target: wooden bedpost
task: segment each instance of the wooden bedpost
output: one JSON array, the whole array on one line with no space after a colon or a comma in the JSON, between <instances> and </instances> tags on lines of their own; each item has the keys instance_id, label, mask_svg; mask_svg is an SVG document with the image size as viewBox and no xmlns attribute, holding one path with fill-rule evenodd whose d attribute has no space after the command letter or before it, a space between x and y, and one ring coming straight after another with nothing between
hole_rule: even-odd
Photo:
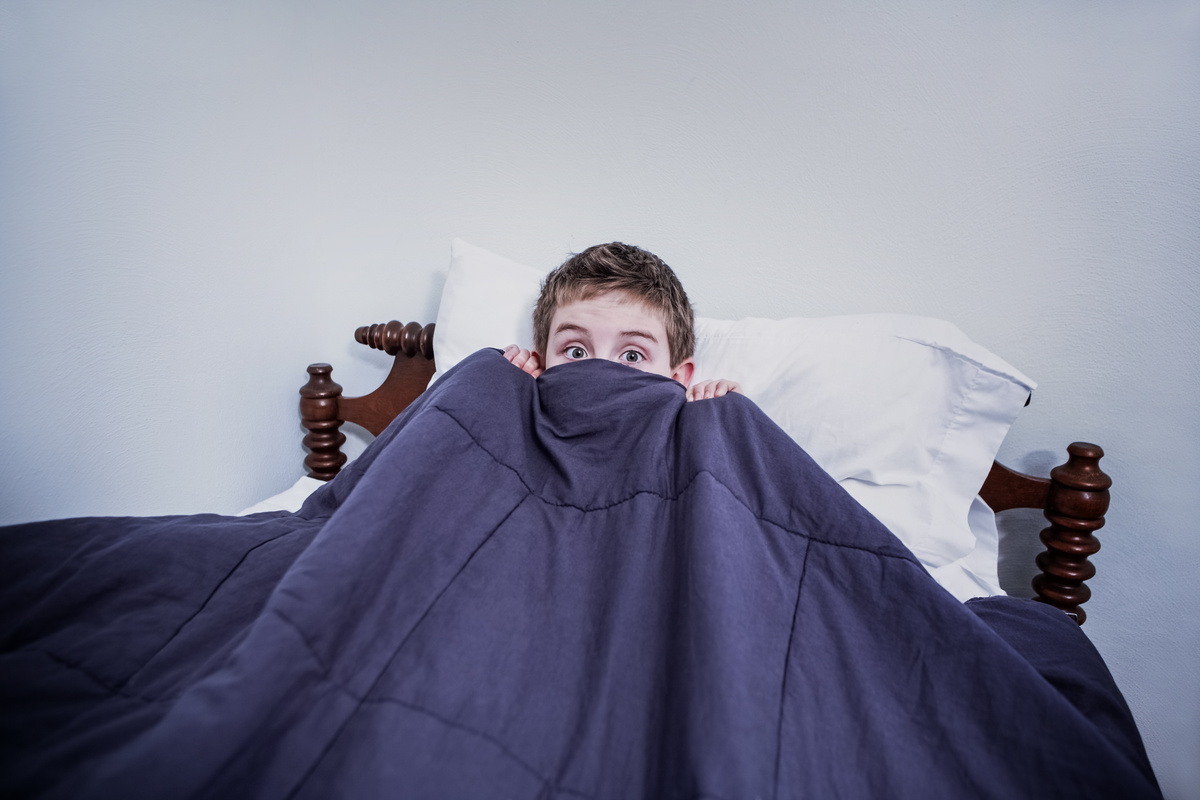
<instances>
[{"instance_id":1,"label":"wooden bedpost","mask_svg":"<svg viewBox=\"0 0 1200 800\"><path fill-rule=\"evenodd\" d=\"M347 439L339 429L344 420L357 424L376 437L415 399L424 391L436 369L433 350L434 324L403 323L394 320L387 323L359 327L354 334L358 342L395 356L390 372L381 385L367 396L347 397L342 394L342 387L332 380L330 364L318 363L308 366L309 380L300 391L302 424L309 432L302 441L310 451L304 462L311 477L326 481L336 476L348 458L339 449Z\"/></svg>"},{"instance_id":2,"label":"wooden bedpost","mask_svg":"<svg viewBox=\"0 0 1200 800\"><path fill-rule=\"evenodd\" d=\"M1087 558L1100 550L1100 543L1092 534L1106 523L1104 517L1109 505L1109 491L1112 481L1101 469L1098 462L1104 455L1100 446L1076 441L1067 448L1069 455L1067 463L1053 469L1044 514L1051 524L1041 532L1040 537L1047 549L1035 559L1041 573L1034 578L1032 584L1038 600L1057 607L1074 616L1080 626L1086 621L1086 614L1080 606L1090 598L1091 592L1084 582L1095 575L1095 568Z\"/></svg>"},{"instance_id":3,"label":"wooden bedpost","mask_svg":"<svg viewBox=\"0 0 1200 800\"><path fill-rule=\"evenodd\" d=\"M339 449L347 439L339 429L342 423L338 413L338 404L343 388L331 379L332 366L324 363L316 363L308 366L309 381L300 389L301 398L300 405L302 425L309 431L303 439L303 443L310 451L304 462L310 476L322 480L332 480L346 460L346 456Z\"/></svg>"}]
</instances>

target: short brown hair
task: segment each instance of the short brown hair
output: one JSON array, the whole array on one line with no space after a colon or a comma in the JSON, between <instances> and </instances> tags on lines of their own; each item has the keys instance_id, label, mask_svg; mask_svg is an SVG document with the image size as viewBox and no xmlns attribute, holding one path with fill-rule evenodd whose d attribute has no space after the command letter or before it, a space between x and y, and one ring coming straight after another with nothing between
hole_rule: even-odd
<instances>
[{"instance_id":1,"label":"short brown hair","mask_svg":"<svg viewBox=\"0 0 1200 800\"><path fill-rule=\"evenodd\" d=\"M533 318L534 349L545 357L552 317L559 307L613 291L625 291L661 313L667 334L671 369L693 355L695 347L694 312L681 283L667 264L654 254L640 248L619 242L593 246L571 257L544 278Z\"/></svg>"}]
</instances>

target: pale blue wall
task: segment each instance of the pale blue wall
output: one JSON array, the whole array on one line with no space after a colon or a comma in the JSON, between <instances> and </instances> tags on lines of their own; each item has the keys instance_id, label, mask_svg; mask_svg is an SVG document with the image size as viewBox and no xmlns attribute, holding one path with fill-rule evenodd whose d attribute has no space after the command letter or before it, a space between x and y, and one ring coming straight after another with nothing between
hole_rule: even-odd
<instances>
[{"instance_id":1,"label":"pale blue wall","mask_svg":"<svg viewBox=\"0 0 1200 800\"><path fill-rule=\"evenodd\" d=\"M1169 798L1200 797L1200 605L1194 589L1200 544L1193 521L1200 469L1200 336L1195 320L1200 301L1200 2L972 2L917 0L898 10L884 3L445 2L61 3L8 1L0 6L0 338L6 445L0 449L0 522L83 514L231 511L285 487L301 472L296 393L309 361L330 360L348 391L369 390L383 368L348 338L356 325L393 318L431 320L452 236L545 268L586 244L620 238L656 250L680 271L701 314L786 316L889 310L947 317L1042 384L1001 452L1018 467L1048 467L1072 438L1103 443L1116 485L1087 628L1128 695ZM332 309L317 322L312 305Z\"/></svg>"}]
</instances>

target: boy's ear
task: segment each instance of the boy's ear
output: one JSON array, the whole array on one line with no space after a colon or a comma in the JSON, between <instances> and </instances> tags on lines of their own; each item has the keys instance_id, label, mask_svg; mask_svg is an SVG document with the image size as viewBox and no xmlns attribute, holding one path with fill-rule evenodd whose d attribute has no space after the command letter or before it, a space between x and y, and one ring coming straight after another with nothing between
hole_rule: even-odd
<instances>
[{"instance_id":1,"label":"boy's ear","mask_svg":"<svg viewBox=\"0 0 1200 800\"><path fill-rule=\"evenodd\" d=\"M672 369L671 377L681 383L685 389L689 388L691 383L694 372L694 362L692 358L688 358Z\"/></svg>"}]
</instances>

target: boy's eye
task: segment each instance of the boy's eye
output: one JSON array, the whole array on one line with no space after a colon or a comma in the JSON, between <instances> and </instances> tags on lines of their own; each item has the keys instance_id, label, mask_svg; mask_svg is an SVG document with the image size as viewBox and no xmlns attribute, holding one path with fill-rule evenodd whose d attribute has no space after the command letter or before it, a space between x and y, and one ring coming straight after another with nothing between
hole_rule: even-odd
<instances>
[{"instance_id":1,"label":"boy's eye","mask_svg":"<svg viewBox=\"0 0 1200 800\"><path fill-rule=\"evenodd\" d=\"M644 360L644 356L640 352L631 350L625 352L621 355L621 359L627 363L638 363Z\"/></svg>"},{"instance_id":2,"label":"boy's eye","mask_svg":"<svg viewBox=\"0 0 1200 800\"><path fill-rule=\"evenodd\" d=\"M565 356L569 359L577 360L578 359L582 359L587 357L587 352L582 346L570 346L565 351Z\"/></svg>"}]
</instances>

